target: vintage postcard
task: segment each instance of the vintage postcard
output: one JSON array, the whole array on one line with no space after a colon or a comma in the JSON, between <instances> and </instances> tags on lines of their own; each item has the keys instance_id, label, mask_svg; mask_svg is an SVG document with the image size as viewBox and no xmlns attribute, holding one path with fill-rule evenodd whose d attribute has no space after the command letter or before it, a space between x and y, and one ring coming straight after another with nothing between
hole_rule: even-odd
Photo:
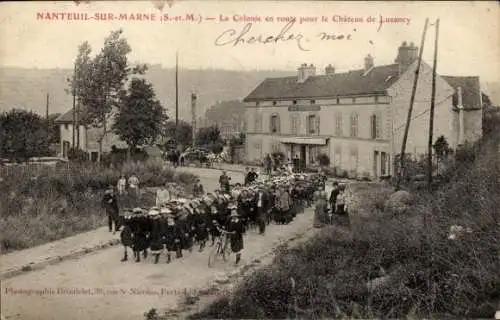
<instances>
[{"instance_id":1,"label":"vintage postcard","mask_svg":"<svg viewBox=\"0 0 500 320\"><path fill-rule=\"evenodd\" d=\"M175 0L167 1L49 1L0 3L0 216L1 319L86 320L255 318L298 319L341 318L500 318L500 212L500 7L496 1L204 1Z\"/></svg>"}]
</instances>

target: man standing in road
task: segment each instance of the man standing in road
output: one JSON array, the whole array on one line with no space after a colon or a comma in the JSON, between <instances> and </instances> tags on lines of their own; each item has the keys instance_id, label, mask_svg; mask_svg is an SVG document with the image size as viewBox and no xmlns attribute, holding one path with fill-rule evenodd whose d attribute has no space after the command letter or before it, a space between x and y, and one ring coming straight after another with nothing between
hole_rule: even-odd
<instances>
[{"instance_id":1,"label":"man standing in road","mask_svg":"<svg viewBox=\"0 0 500 320\"><path fill-rule=\"evenodd\" d=\"M267 154L265 158L264 165L265 165L266 173L267 175L271 175L272 169L272 164L273 166L272 160L269 154Z\"/></svg>"},{"instance_id":2,"label":"man standing in road","mask_svg":"<svg viewBox=\"0 0 500 320\"><path fill-rule=\"evenodd\" d=\"M231 178L227 175L226 171L223 171L222 175L220 176L219 181L221 191L225 193L229 193L230 186L230 182Z\"/></svg>"},{"instance_id":3,"label":"man standing in road","mask_svg":"<svg viewBox=\"0 0 500 320\"><path fill-rule=\"evenodd\" d=\"M119 223L119 210L117 198L114 192L113 186L109 186L105 192L104 196L102 200L102 205L105 210L108 217L108 222L109 232L113 232L114 235L119 228L120 228ZM114 231L113 228L113 223L114 225Z\"/></svg>"},{"instance_id":4,"label":"man standing in road","mask_svg":"<svg viewBox=\"0 0 500 320\"><path fill-rule=\"evenodd\" d=\"M339 182L335 181L333 183L333 188L330 194L329 202L332 213L335 213L336 207L337 196L338 196L340 191L339 190L338 183Z\"/></svg>"},{"instance_id":5,"label":"man standing in road","mask_svg":"<svg viewBox=\"0 0 500 320\"><path fill-rule=\"evenodd\" d=\"M262 188L259 188L256 198L257 216L259 228L259 234L260 234L264 235L266 226L267 218L268 202L268 197L267 195Z\"/></svg>"}]
</instances>

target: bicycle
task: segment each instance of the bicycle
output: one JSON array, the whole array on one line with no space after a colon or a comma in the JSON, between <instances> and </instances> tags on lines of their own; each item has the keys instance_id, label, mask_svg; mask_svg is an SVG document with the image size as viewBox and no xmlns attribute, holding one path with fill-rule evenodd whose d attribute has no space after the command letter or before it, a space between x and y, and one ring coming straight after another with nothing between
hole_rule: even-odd
<instances>
[{"instance_id":1,"label":"bicycle","mask_svg":"<svg viewBox=\"0 0 500 320\"><path fill-rule=\"evenodd\" d=\"M234 232L229 232L221 228L218 228L219 232L221 232L221 235L217 237L215 245L209 254L208 261L208 266L211 267L214 265L215 261L220 260L221 257L225 263L230 253L230 248L228 247L229 241L228 234L232 234Z\"/></svg>"}]
</instances>

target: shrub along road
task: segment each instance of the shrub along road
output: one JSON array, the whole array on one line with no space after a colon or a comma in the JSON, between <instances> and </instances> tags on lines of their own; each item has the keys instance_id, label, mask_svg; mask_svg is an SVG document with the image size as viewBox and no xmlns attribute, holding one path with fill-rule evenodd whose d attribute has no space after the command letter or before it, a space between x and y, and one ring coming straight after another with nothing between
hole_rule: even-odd
<instances>
[{"instance_id":1,"label":"shrub along road","mask_svg":"<svg viewBox=\"0 0 500 320\"><path fill-rule=\"evenodd\" d=\"M208 268L207 264L209 251L186 253L183 259L176 259L170 264L166 264L166 257L162 256L161 262L155 265L149 256L147 261L136 263L132 261L120 262L123 252L122 247L114 246L78 260L69 260L45 269L25 274L3 281L1 285L2 315L8 319L86 319L143 319L143 313L151 308L162 309L175 308L186 292L191 295L202 289L209 287L236 269L233 265L234 255L230 257L231 261L224 265ZM246 235L241 267L265 255L287 240L307 232L312 227L313 213L311 209L301 214L289 225L270 225L264 236L258 235L256 231L249 231ZM214 173L218 178L218 171Z\"/></svg>"}]
</instances>

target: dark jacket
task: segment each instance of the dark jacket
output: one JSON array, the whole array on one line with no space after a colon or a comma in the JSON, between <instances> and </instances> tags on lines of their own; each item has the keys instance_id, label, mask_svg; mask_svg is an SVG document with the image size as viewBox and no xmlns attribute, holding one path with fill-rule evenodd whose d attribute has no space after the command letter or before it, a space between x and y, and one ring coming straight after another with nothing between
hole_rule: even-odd
<instances>
[{"instance_id":1,"label":"dark jacket","mask_svg":"<svg viewBox=\"0 0 500 320\"><path fill-rule=\"evenodd\" d=\"M107 214L113 215L117 215L119 214L119 210L117 198L115 195L107 194L105 194L102 200L102 205L104 209L105 209Z\"/></svg>"},{"instance_id":2,"label":"dark jacket","mask_svg":"<svg viewBox=\"0 0 500 320\"><path fill-rule=\"evenodd\" d=\"M234 252L238 252L242 250L244 246L243 245L243 235L245 231L242 219L237 221L230 221L228 225L228 232L235 232L229 235L230 239L231 249Z\"/></svg>"},{"instance_id":3,"label":"dark jacket","mask_svg":"<svg viewBox=\"0 0 500 320\"><path fill-rule=\"evenodd\" d=\"M338 188L334 188L331 192L329 200L330 205L331 204L335 204L336 202L337 197L340 191Z\"/></svg>"}]
</instances>

